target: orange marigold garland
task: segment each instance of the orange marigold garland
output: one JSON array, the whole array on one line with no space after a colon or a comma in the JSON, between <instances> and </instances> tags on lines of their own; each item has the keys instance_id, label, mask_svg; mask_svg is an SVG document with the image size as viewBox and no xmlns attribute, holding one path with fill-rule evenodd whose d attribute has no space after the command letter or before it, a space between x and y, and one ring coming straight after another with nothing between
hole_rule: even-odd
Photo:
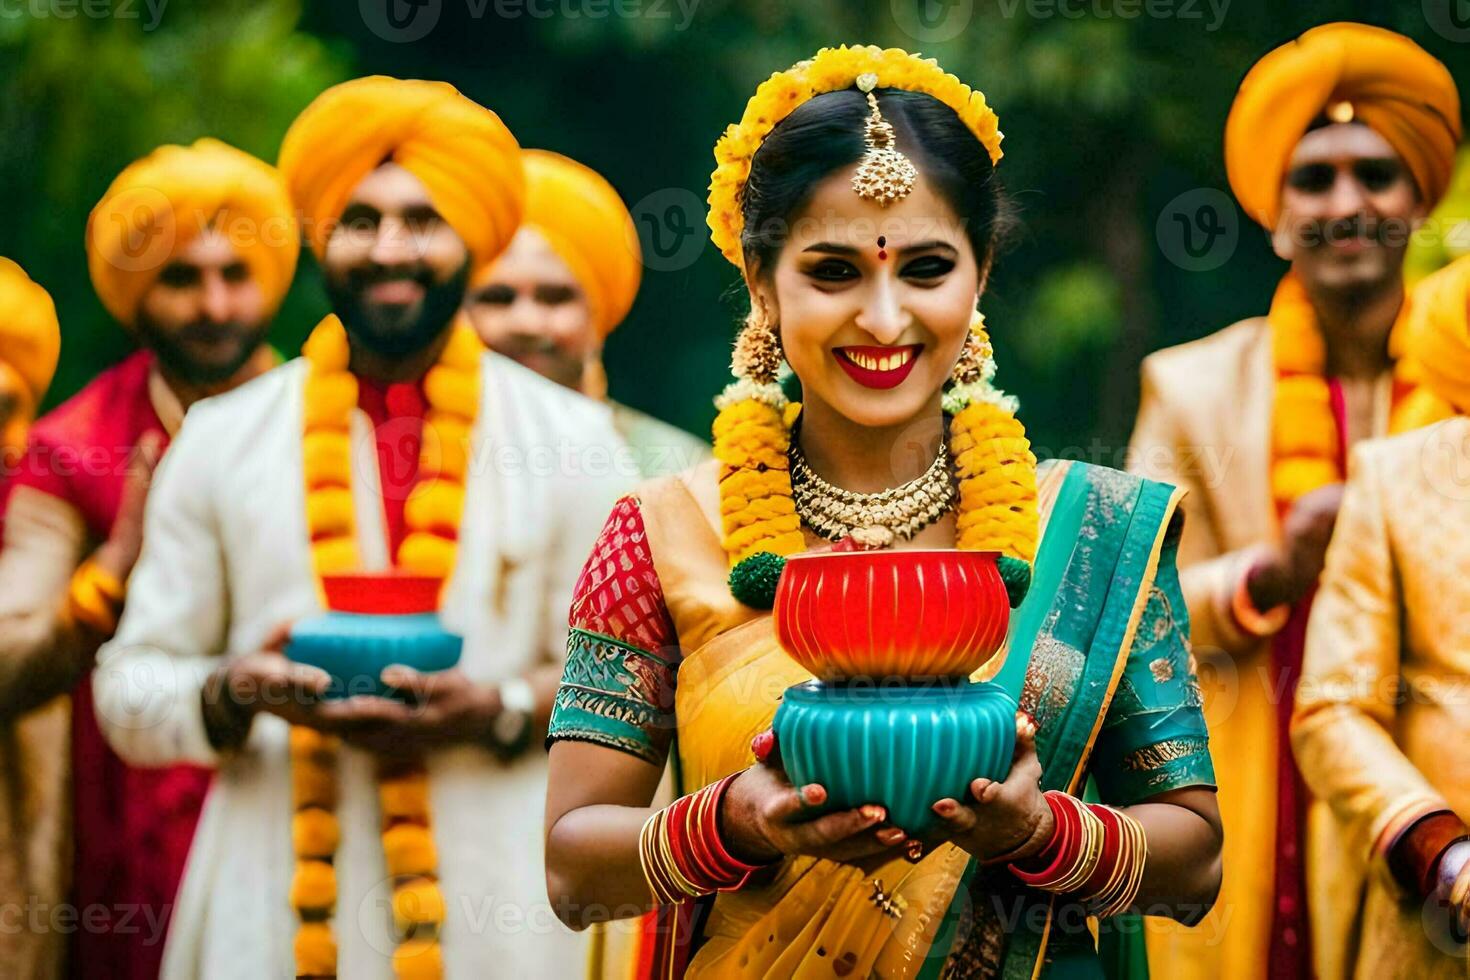
<instances>
[{"instance_id":1,"label":"orange marigold garland","mask_svg":"<svg viewBox=\"0 0 1470 980\"><path fill-rule=\"evenodd\" d=\"M468 469L470 437L478 414L481 344L468 328L456 326L424 385L429 407L424 426L418 483L405 504L406 536L396 555L397 566L447 580L454 567ZM345 330L336 316L328 316L315 329L302 350L308 364L303 413L303 459L307 522L317 576L360 570L351 475L351 418L357 403L357 381L348 369L350 350ZM437 942L446 906L438 883L430 817L428 775L421 759L411 764L380 765L378 777L384 853L394 888L392 906L399 945L392 960L399 980L442 977L442 955ZM335 815L338 741L308 728L292 728L293 846L298 860L290 897L301 923L294 943L297 976L336 976L336 942L330 926L337 891L332 861L340 835Z\"/></svg>"},{"instance_id":2,"label":"orange marigold garland","mask_svg":"<svg viewBox=\"0 0 1470 980\"><path fill-rule=\"evenodd\" d=\"M1318 488L1342 481L1345 477L1337 420L1332 409L1330 386L1326 376L1326 344L1306 290L1296 275L1289 273L1280 281L1268 313L1276 378L1271 430L1272 449L1271 490L1279 514L1285 514L1298 498ZM1394 368L1395 399L1389 422L1390 433L1408 431L1449 415L1448 408L1418 389L1418 379L1410 360L1397 358ZM1390 352L1397 355L1407 308L1407 302L1390 335Z\"/></svg>"}]
</instances>

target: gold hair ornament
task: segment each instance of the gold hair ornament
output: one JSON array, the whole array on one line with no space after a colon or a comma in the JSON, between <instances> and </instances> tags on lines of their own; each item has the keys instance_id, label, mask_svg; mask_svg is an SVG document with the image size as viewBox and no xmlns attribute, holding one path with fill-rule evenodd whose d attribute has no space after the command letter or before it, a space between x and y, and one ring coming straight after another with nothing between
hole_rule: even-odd
<instances>
[{"instance_id":1,"label":"gold hair ornament","mask_svg":"<svg viewBox=\"0 0 1470 980\"><path fill-rule=\"evenodd\" d=\"M912 191L918 176L918 171L909 159L896 148L894 128L883 117L873 89L877 83L877 74L869 72L856 79L857 88L865 93L871 112L865 127L865 140L867 151L852 179L852 188L859 196L885 207L905 197Z\"/></svg>"}]
</instances>

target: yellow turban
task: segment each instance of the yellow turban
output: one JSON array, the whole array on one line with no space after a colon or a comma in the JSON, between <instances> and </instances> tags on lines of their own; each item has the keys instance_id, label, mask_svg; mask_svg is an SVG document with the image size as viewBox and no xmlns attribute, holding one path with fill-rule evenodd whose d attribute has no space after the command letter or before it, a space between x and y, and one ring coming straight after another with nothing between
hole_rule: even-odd
<instances>
[{"instance_id":1,"label":"yellow turban","mask_svg":"<svg viewBox=\"0 0 1470 980\"><path fill-rule=\"evenodd\" d=\"M1241 85L1227 119L1224 142L1227 171L1231 187L1245 212L1269 229L1278 221L1281 184L1296 146L1313 121L1325 113L1361 121L1385 137L1405 163L1430 208L1445 192L1461 132L1460 105L1456 85L1445 66L1408 38L1387 30L1354 23L1334 23L1317 27L1269 53L1250 70Z\"/></svg>"},{"instance_id":2,"label":"yellow turban","mask_svg":"<svg viewBox=\"0 0 1470 980\"><path fill-rule=\"evenodd\" d=\"M587 296L593 322L599 337L605 338L627 315L638 292L642 271L641 249L631 215L613 187L597 172L565 156L546 150L526 150L522 156L525 165L527 198L523 226L535 229L570 269ZM481 268L472 285L479 286L490 280L494 264Z\"/></svg>"},{"instance_id":3,"label":"yellow turban","mask_svg":"<svg viewBox=\"0 0 1470 980\"><path fill-rule=\"evenodd\" d=\"M373 76L338 84L318 96L293 123L285 136L278 164L306 226L306 238L319 258L356 185L374 169L391 159L423 182L435 207L466 243L476 266L503 252L521 221L524 199L524 178L518 143L496 114L465 97L447 83Z\"/></svg>"},{"instance_id":4,"label":"yellow turban","mask_svg":"<svg viewBox=\"0 0 1470 980\"><path fill-rule=\"evenodd\" d=\"M60 351L60 331L53 301L46 290L31 280L20 266L7 258L0 257L0 365L12 371L24 385L32 410L41 402L55 372Z\"/></svg>"},{"instance_id":5,"label":"yellow turban","mask_svg":"<svg viewBox=\"0 0 1470 980\"><path fill-rule=\"evenodd\" d=\"M1470 413L1470 257L1465 257L1428 276L1412 289L1408 299L1409 309L1406 325L1405 354L1410 360L1419 380L1435 394L1455 407L1460 413Z\"/></svg>"},{"instance_id":6,"label":"yellow turban","mask_svg":"<svg viewBox=\"0 0 1470 980\"><path fill-rule=\"evenodd\" d=\"M89 272L98 296L114 318L131 327L142 297L166 265L202 231L212 227L226 236L249 267L273 314L291 284L299 251L299 236L283 181L273 166L219 141L205 138L189 146L165 145L122 170L89 216L86 240Z\"/></svg>"}]
</instances>

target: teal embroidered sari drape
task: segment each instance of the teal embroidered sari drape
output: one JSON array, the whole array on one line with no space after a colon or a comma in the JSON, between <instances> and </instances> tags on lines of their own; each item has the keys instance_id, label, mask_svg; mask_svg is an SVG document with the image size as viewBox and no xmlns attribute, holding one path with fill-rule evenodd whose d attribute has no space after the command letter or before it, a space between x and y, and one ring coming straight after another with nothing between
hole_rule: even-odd
<instances>
[{"instance_id":1,"label":"teal embroidered sari drape","mask_svg":"<svg viewBox=\"0 0 1470 980\"><path fill-rule=\"evenodd\" d=\"M1172 487L1101 467L1051 461L1042 465L1044 530L1029 596L1014 617L1007 659L995 677L1036 720L1044 789L1066 790L1125 807L1170 789L1214 783L1200 696L1188 649L1188 619L1173 559L1179 536L1178 492ZM1101 953L1079 907L1022 887L1002 868L979 868L972 860L920 976L1147 976L1140 924L1131 916L1103 924Z\"/></svg>"}]
</instances>

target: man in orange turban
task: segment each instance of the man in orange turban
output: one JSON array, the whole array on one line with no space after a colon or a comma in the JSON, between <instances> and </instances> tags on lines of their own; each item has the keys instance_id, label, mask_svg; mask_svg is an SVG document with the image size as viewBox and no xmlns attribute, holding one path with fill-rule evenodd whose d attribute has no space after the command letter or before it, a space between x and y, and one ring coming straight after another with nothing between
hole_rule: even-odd
<instances>
[{"instance_id":1,"label":"man in orange turban","mask_svg":"<svg viewBox=\"0 0 1470 980\"><path fill-rule=\"evenodd\" d=\"M1408 239L1446 190L1461 129L1459 95L1446 68L1408 38L1375 27L1336 22L1312 30L1269 53L1244 77L1226 123L1224 146L1229 181L1243 210L1268 231L1275 253L1289 265L1265 316L1248 319L1198 341L1152 355L1144 362L1142 402L1131 448L1134 469L1190 490L1180 563L1212 736L1225 834L1223 890L1213 913L1194 931L1150 923L1150 957L1158 971L1174 977L1309 976L1315 939L1309 926L1331 905L1348 903L1345 890L1318 891L1352 854L1317 863L1305 850L1309 800L1291 757L1288 728L1309 610L1338 510L1348 447L1365 437L1411 428L1444 414L1443 403L1417 388L1414 368L1399 358L1403 332L1395 329L1405 307L1402 268Z\"/></svg>"},{"instance_id":2,"label":"man in orange turban","mask_svg":"<svg viewBox=\"0 0 1470 980\"><path fill-rule=\"evenodd\" d=\"M532 149L523 152L526 177L526 207L522 225L505 254L480 268L473 276L463 310L479 336L492 349L554 381L594 398L606 399L608 385L601 355L606 338L625 319L636 297L642 274L641 252L633 220L615 189L596 171L552 151ZM616 426L632 450L645 477L683 470L709 455L707 446L686 432L621 403L609 400Z\"/></svg>"},{"instance_id":3,"label":"man in orange turban","mask_svg":"<svg viewBox=\"0 0 1470 980\"><path fill-rule=\"evenodd\" d=\"M27 873L29 894L43 894L69 878L75 907L105 911L105 918L72 933L47 932L68 943L67 959L76 975L147 979L158 974L162 935L208 784L208 771L198 767L132 768L110 752L99 731L88 678L99 646L113 634L141 546L143 511L154 465L191 405L261 374L275 359L262 341L292 278L300 241L284 186L272 166L220 142L206 139L189 146L164 146L126 168L109 187L87 222L86 247L91 279L104 305L135 338L140 348L32 426L24 456L9 482L0 559L0 723L13 727L24 758L0 760L0 771L26 774L31 824L22 832L35 859Z\"/></svg>"},{"instance_id":4,"label":"man in orange turban","mask_svg":"<svg viewBox=\"0 0 1470 980\"><path fill-rule=\"evenodd\" d=\"M0 257L0 454L0 480L24 448L26 432L52 380L59 356L60 334L54 303L45 289L33 282L21 267L9 259Z\"/></svg>"},{"instance_id":5,"label":"man in orange turban","mask_svg":"<svg viewBox=\"0 0 1470 980\"><path fill-rule=\"evenodd\" d=\"M1462 693L1470 688L1470 537L1470 497L1464 477L1470 466L1470 259L1464 257L1421 281L1410 293L1405 355L1423 368L1423 385L1458 413L1449 420L1390 438L1370 440L1355 448L1347 488L1311 620L1291 735L1302 773L1324 810L1312 829L1314 894L1323 896L1313 908L1318 976L1465 977L1464 936L1470 925L1470 788L1459 747L1470 728L1470 710Z\"/></svg>"},{"instance_id":6,"label":"man in orange turban","mask_svg":"<svg viewBox=\"0 0 1470 980\"><path fill-rule=\"evenodd\" d=\"M196 840L163 960L164 979L222 976L564 976L578 971L586 951L547 906L541 848L546 756L537 749L564 661L566 612L578 570L605 511L635 475L615 470L620 447L608 410L489 353L457 316L471 268L499 256L520 226L525 191L520 147L497 116L445 83L371 77L331 87L305 109L285 135L278 164L323 272L333 311L316 326L299 357L244 388L194 409L157 480L148 514L148 548L133 575L128 606L115 639L102 651L93 689L108 740L130 762L153 765L192 761L219 767L210 817ZM423 613L462 639L455 668L422 658L453 649L433 627L428 645L403 641L367 672L326 672L282 656L283 624L320 615L324 598L339 608L344 596L353 610ZM388 690L398 698L339 696ZM159 694L140 707L139 684Z\"/></svg>"},{"instance_id":7,"label":"man in orange turban","mask_svg":"<svg viewBox=\"0 0 1470 980\"><path fill-rule=\"evenodd\" d=\"M9 471L16 465L25 448L26 433L52 379L58 359L60 339L56 310L49 294L11 260L0 257L0 494ZM41 788L26 767L26 754L0 748L0 907L23 908L26 901L63 902L58 854L48 824L59 820L58 800L46 792L61 789L57 784ZM0 960L19 976L38 977L58 975L60 946L34 930L13 928L0 933ZM33 732L30 725L6 726L6 746L26 742L34 735L47 736L45 731ZM54 745L45 750L55 754Z\"/></svg>"}]
</instances>

